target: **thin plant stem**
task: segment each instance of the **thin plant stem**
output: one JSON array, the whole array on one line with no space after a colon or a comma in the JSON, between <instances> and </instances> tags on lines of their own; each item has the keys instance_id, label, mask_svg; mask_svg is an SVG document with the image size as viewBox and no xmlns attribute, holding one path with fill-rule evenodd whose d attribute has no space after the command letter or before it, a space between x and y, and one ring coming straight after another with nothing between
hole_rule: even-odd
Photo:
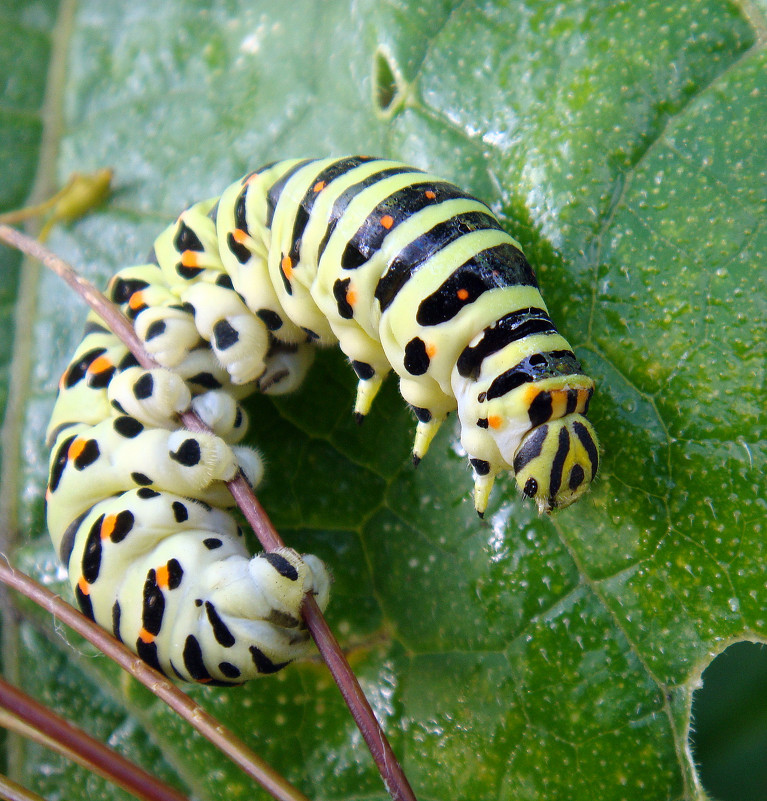
<instances>
[{"instance_id":1,"label":"thin plant stem","mask_svg":"<svg viewBox=\"0 0 767 801\"><path fill-rule=\"evenodd\" d=\"M0 679L0 706L41 736L37 739L46 746L61 751L64 755L122 787L144 801L186 801L186 796L165 784L70 723L15 687Z\"/></svg>"},{"instance_id":2,"label":"thin plant stem","mask_svg":"<svg viewBox=\"0 0 767 801\"><path fill-rule=\"evenodd\" d=\"M8 776L0 775L0 798L4 801L46 801L41 796L23 787L9 778Z\"/></svg>"}]
</instances>

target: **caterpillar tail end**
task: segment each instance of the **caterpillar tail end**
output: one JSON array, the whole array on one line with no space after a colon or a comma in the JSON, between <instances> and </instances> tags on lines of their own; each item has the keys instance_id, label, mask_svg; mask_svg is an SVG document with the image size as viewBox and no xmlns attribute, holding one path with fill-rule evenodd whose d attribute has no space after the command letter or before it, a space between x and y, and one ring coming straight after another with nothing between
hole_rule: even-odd
<instances>
[{"instance_id":1,"label":"caterpillar tail end","mask_svg":"<svg viewBox=\"0 0 767 801\"><path fill-rule=\"evenodd\" d=\"M426 422L419 421L417 424L412 453L413 462L416 467L428 451L431 443L443 422L443 418L432 417L430 421Z\"/></svg>"},{"instance_id":2,"label":"caterpillar tail end","mask_svg":"<svg viewBox=\"0 0 767 801\"><path fill-rule=\"evenodd\" d=\"M358 383L354 411L355 418L359 424L370 411L372 404L382 385L383 381L383 377L375 373L370 379L361 379Z\"/></svg>"},{"instance_id":3,"label":"caterpillar tail end","mask_svg":"<svg viewBox=\"0 0 767 801\"><path fill-rule=\"evenodd\" d=\"M483 518L488 505L489 497L493 487L495 479L495 474L486 474L488 475L476 476L474 488L474 503L475 509L480 518Z\"/></svg>"}]
</instances>

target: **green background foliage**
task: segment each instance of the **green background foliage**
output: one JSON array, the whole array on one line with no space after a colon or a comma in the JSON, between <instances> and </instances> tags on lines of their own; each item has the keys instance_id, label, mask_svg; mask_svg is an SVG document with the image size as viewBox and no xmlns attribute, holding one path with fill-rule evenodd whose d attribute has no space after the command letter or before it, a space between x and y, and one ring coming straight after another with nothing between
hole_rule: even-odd
<instances>
[{"instance_id":1,"label":"green background foliage","mask_svg":"<svg viewBox=\"0 0 767 801\"><path fill-rule=\"evenodd\" d=\"M50 246L99 283L121 266L142 262L155 235L186 204L215 194L248 169L281 157L362 152L396 157L441 174L488 201L534 263L550 312L599 386L590 415L602 437L603 463L599 478L587 499L550 519L538 519L507 479L499 481L484 523L472 511L469 476L453 424L445 427L417 472L407 458L413 422L390 381L362 430L350 418L355 380L338 352L321 353L303 390L287 398L252 400L252 438L265 454L269 472L259 496L288 543L326 558L336 577L329 615L421 801L449 799L702 799L687 742L691 696L709 659L734 640L765 641L765 347L767 343L767 148L767 11L761 2L642 3L589 0L358 2L151 0L3 0L0 51L0 208L20 206L31 186L64 182L71 171L113 166L116 190L106 207L51 237ZM19 662L25 687L198 798L261 799L244 778L151 698L50 620L24 607L24 623L4 659ZM47 458L41 437L60 373L81 333L81 305L54 279L25 264L19 291L19 258L2 249L2 320L0 403L5 404L10 382L21 389L21 414L5 417L3 524L24 534L18 562L55 587L63 587L41 517ZM312 798L384 798L380 782L323 666L310 663L231 692L200 688L192 692ZM120 793L33 748L21 768L24 781L53 797L117 798Z\"/></svg>"}]
</instances>

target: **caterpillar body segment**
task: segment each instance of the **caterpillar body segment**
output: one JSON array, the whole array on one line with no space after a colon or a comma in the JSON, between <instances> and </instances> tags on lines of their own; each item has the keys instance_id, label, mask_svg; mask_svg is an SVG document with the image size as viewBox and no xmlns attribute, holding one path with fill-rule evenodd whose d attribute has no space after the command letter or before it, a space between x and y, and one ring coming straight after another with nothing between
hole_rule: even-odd
<instances>
[{"instance_id":1,"label":"caterpillar body segment","mask_svg":"<svg viewBox=\"0 0 767 801\"><path fill-rule=\"evenodd\" d=\"M544 512L571 504L587 490L599 466L597 436L585 416L594 386L550 318L528 260L485 204L442 179L398 162L363 156L279 161L245 176L216 197L192 205L156 239L150 263L120 270L107 291L132 320L148 351L165 370L144 371L95 314L88 317L85 337L64 375L48 432L52 450L48 497L48 524L83 609L169 676L233 684L272 670L307 652L299 606L305 590L327 603L328 576L319 559L288 553L250 558L224 508L232 504L223 483L241 467L255 483L263 471L258 455L236 446L248 423L237 401L253 391L281 394L299 386L311 362L314 345L339 344L359 379L354 414L364 419L388 371L397 373L401 392L417 418L413 458L418 464L446 416L457 408L463 444L475 475L474 506L483 514L497 473L512 470L520 489ZM191 404L211 426L214 436L180 431L176 415Z\"/></svg>"},{"instance_id":2,"label":"caterpillar body segment","mask_svg":"<svg viewBox=\"0 0 767 801\"><path fill-rule=\"evenodd\" d=\"M264 469L257 452L234 445L245 432L248 420L236 399L249 389L232 384L208 347L194 347L174 372L164 369L144 370L93 313L86 324L86 336L61 380L59 396L48 430L52 448L47 503L48 527L82 611L133 649L144 660L170 677L216 684L235 684L272 672L312 651L309 636L301 621L300 606L306 592L313 592L322 607L328 603L329 577L321 560L287 550L251 557L245 549L241 530L224 508L234 504L224 484L241 469L252 484L258 484ZM216 434L193 433L180 428L175 414L191 405ZM119 301L120 287L136 273L128 271L112 282L111 291Z\"/></svg>"},{"instance_id":3,"label":"caterpillar body segment","mask_svg":"<svg viewBox=\"0 0 767 801\"><path fill-rule=\"evenodd\" d=\"M320 590L319 603L327 603L327 582L315 583L314 575L324 576L324 566L312 558L302 559L289 549L250 558L237 527L229 514L190 498L143 488L95 504L83 518L80 527L85 536L75 537L69 564L80 566L74 592L83 611L132 648L144 661L173 678L219 684L239 683L260 674L273 673L285 664L310 652L310 639L297 614L305 591Z\"/></svg>"},{"instance_id":4,"label":"caterpillar body segment","mask_svg":"<svg viewBox=\"0 0 767 801\"><path fill-rule=\"evenodd\" d=\"M534 499L542 513L571 504L586 491L598 468L597 434L584 416L594 385L550 319L533 272L517 242L505 233L488 207L451 184L398 162L356 156L332 159L282 161L255 172L229 187L214 208L221 257L236 291L259 318L268 321L273 339L294 344L302 331L307 340L327 345L337 340L359 377L355 414L363 418L389 369L399 375L401 393L418 417L413 455L418 463L446 415L457 408L462 426L462 440L475 473L475 507L483 513L497 472L514 469L514 459L525 438L543 424L579 415L579 427L551 425L545 430L558 442L527 462L521 491Z\"/></svg>"}]
</instances>

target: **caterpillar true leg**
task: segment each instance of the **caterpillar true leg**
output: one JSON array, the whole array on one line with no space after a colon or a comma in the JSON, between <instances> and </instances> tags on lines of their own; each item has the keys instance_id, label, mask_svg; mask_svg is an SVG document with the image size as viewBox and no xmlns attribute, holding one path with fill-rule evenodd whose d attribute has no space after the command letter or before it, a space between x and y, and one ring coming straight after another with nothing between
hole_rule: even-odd
<instances>
[{"instance_id":1,"label":"caterpillar true leg","mask_svg":"<svg viewBox=\"0 0 767 801\"><path fill-rule=\"evenodd\" d=\"M354 407L354 413L358 421L361 422L371 409L372 404L382 385L385 376L374 372L366 378L361 377L357 385L357 389ZM353 365L358 375L360 367Z\"/></svg>"},{"instance_id":2,"label":"caterpillar true leg","mask_svg":"<svg viewBox=\"0 0 767 801\"><path fill-rule=\"evenodd\" d=\"M418 419L412 452L414 464L417 465L426 454L433 439L436 435L445 418L432 415L427 409L416 409L416 416L426 417L428 414L428 419Z\"/></svg>"}]
</instances>

